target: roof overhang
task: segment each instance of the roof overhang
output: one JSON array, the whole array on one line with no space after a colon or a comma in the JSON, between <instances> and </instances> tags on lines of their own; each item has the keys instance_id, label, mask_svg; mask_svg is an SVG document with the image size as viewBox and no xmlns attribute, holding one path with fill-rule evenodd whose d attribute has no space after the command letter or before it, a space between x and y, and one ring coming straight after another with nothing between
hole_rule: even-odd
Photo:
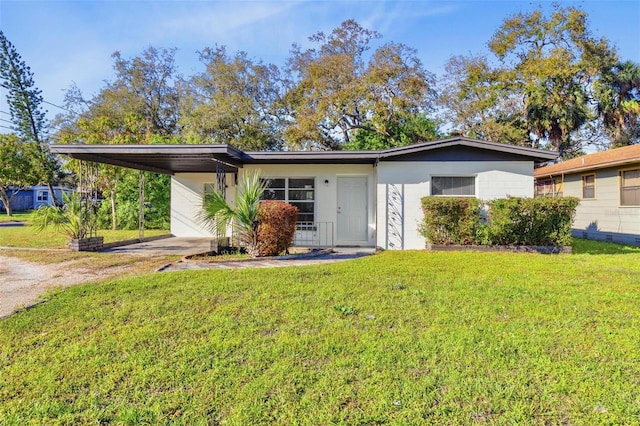
<instances>
[{"instance_id":1,"label":"roof overhang","mask_svg":"<svg viewBox=\"0 0 640 426\"><path fill-rule=\"evenodd\" d=\"M462 146L500 153L508 153L523 159L537 163L547 162L556 158L557 154L553 152L530 148L457 137L449 139L422 143L379 151L277 151L243 152L230 145L87 145L82 144L60 145L51 145L50 149L54 153L67 155L76 159L171 175L178 173L207 173L219 171L221 167L226 173L235 172L245 164L374 164L379 161L390 160L399 160L408 155Z\"/></svg>"},{"instance_id":2,"label":"roof overhang","mask_svg":"<svg viewBox=\"0 0 640 426\"><path fill-rule=\"evenodd\" d=\"M51 145L50 149L53 153L64 154L76 159L147 171L171 175L184 172L214 172L222 165L224 172L236 172L238 168L242 167L244 153L229 145L78 145Z\"/></svg>"},{"instance_id":3,"label":"roof overhang","mask_svg":"<svg viewBox=\"0 0 640 426\"><path fill-rule=\"evenodd\" d=\"M243 161L247 164L375 164L381 155L379 151L284 151L279 152L246 152L247 158Z\"/></svg>"},{"instance_id":4,"label":"roof overhang","mask_svg":"<svg viewBox=\"0 0 640 426\"><path fill-rule=\"evenodd\" d=\"M471 138L459 137L421 143L400 147L388 149L381 152L380 159L382 160L396 157L445 148L460 146L464 146L474 148L515 155L527 158L537 163L547 162L556 159L558 155L556 152L501 143L491 142Z\"/></svg>"}]
</instances>

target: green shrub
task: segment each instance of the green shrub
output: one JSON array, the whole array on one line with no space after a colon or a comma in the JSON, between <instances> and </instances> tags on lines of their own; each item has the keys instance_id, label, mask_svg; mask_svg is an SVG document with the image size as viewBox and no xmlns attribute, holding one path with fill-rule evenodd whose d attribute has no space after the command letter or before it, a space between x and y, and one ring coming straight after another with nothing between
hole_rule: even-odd
<instances>
[{"instance_id":1,"label":"green shrub","mask_svg":"<svg viewBox=\"0 0 640 426\"><path fill-rule=\"evenodd\" d=\"M563 246L571 245L571 228L579 200L573 197L542 197L532 198L512 197L490 201L486 224L482 219L480 203L476 198L456 198L424 197L422 201L424 220L421 230L424 237L433 244L452 244L469 245L473 244L490 245L530 245Z\"/></svg>"},{"instance_id":2,"label":"green shrub","mask_svg":"<svg viewBox=\"0 0 640 426\"><path fill-rule=\"evenodd\" d=\"M281 201L262 201L258 208L258 231L257 244L258 256L274 256L284 252L290 247L293 242L295 234L298 210L296 207Z\"/></svg>"},{"instance_id":3,"label":"green shrub","mask_svg":"<svg viewBox=\"0 0 640 426\"><path fill-rule=\"evenodd\" d=\"M571 228L579 200L574 197L540 197L532 198L511 197L504 199L497 199L489 203L487 235L490 243L502 245L544 245L563 246L571 244Z\"/></svg>"},{"instance_id":4,"label":"green shrub","mask_svg":"<svg viewBox=\"0 0 640 426\"><path fill-rule=\"evenodd\" d=\"M433 244L443 244L447 245L456 244L466 245L475 244L481 227L482 219L479 201L475 198L461 198L425 197L421 199L424 215L424 221L421 230L424 237Z\"/></svg>"}]
</instances>

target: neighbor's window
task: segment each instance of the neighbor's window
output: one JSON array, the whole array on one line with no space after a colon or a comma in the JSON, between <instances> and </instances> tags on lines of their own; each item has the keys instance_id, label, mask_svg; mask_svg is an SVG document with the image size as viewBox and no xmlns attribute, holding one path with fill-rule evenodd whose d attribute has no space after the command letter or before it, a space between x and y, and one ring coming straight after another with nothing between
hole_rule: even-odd
<instances>
[{"instance_id":1,"label":"neighbor's window","mask_svg":"<svg viewBox=\"0 0 640 426\"><path fill-rule=\"evenodd\" d=\"M559 179L547 179L545 180L537 180L535 184L535 196L563 196L563 182Z\"/></svg>"},{"instance_id":2,"label":"neighbor's window","mask_svg":"<svg viewBox=\"0 0 640 426\"><path fill-rule=\"evenodd\" d=\"M432 176L431 181L431 195L436 196L475 196L475 177L447 176Z\"/></svg>"},{"instance_id":3,"label":"neighbor's window","mask_svg":"<svg viewBox=\"0 0 640 426\"><path fill-rule=\"evenodd\" d=\"M640 206L640 169L636 169L634 170L626 170L620 172L620 204L624 206Z\"/></svg>"},{"instance_id":4,"label":"neighbor's window","mask_svg":"<svg viewBox=\"0 0 640 426\"><path fill-rule=\"evenodd\" d=\"M47 190L38 190L37 193L37 201L40 202L47 202L49 199L49 191Z\"/></svg>"},{"instance_id":5,"label":"neighbor's window","mask_svg":"<svg viewBox=\"0 0 640 426\"><path fill-rule=\"evenodd\" d=\"M595 198L595 174L588 175L582 175L582 199L591 199Z\"/></svg>"},{"instance_id":6,"label":"neighbor's window","mask_svg":"<svg viewBox=\"0 0 640 426\"><path fill-rule=\"evenodd\" d=\"M263 181L267 185L262 200L277 200L284 201L298 208L298 223L305 222L315 222L315 178L264 178Z\"/></svg>"}]
</instances>

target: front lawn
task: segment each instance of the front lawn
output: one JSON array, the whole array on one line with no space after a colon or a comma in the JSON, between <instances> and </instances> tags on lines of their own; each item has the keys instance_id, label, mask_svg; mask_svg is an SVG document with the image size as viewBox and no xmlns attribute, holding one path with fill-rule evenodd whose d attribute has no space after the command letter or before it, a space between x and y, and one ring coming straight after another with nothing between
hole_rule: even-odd
<instances>
[{"instance_id":1,"label":"front lawn","mask_svg":"<svg viewBox=\"0 0 640 426\"><path fill-rule=\"evenodd\" d=\"M77 286L50 296L47 303L0 321L0 424L268 424L640 424L640 253L594 254L589 244L580 255L553 255L488 253L386 252L374 256L332 265L287 268L197 271L153 274L106 283Z\"/></svg>"},{"instance_id":2,"label":"front lawn","mask_svg":"<svg viewBox=\"0 0 640 426\"><path fill-rule=\"evenodd\" d=\"M52 249L60 249L68 247L69 240L66 236L51 229L47 229L42 232L35 232L32 226L0 227L0 246L9 247ZM98 235L103 236L105 243L137 238L139 235L139 230L99 230ZM146 237L170 233L165 230L145 230L144 236Z\"/></svg>"}]
</instances>

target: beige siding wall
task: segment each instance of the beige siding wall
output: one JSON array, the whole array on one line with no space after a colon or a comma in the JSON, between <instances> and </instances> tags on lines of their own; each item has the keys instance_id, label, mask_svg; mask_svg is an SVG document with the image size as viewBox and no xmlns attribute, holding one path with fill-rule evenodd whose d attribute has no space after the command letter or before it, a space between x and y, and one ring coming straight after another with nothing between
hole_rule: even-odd
<instances>
[{"instance_id":1,"label":"beige siding wall","mask_svg":"<svg viewBox=\"0 0 640 426\"><path fill-rule=\"evenodd\" d=\"M636 245L640 244L640 207L620 207L619 168L611 168L595 171L596 178L595 199L582 199L582 176L593 172L564 176L565 188L564 195L578 197L581 201L577 209L573 228L575 236L601 240L605 240Z\"/></svg>"}]
</instances>

